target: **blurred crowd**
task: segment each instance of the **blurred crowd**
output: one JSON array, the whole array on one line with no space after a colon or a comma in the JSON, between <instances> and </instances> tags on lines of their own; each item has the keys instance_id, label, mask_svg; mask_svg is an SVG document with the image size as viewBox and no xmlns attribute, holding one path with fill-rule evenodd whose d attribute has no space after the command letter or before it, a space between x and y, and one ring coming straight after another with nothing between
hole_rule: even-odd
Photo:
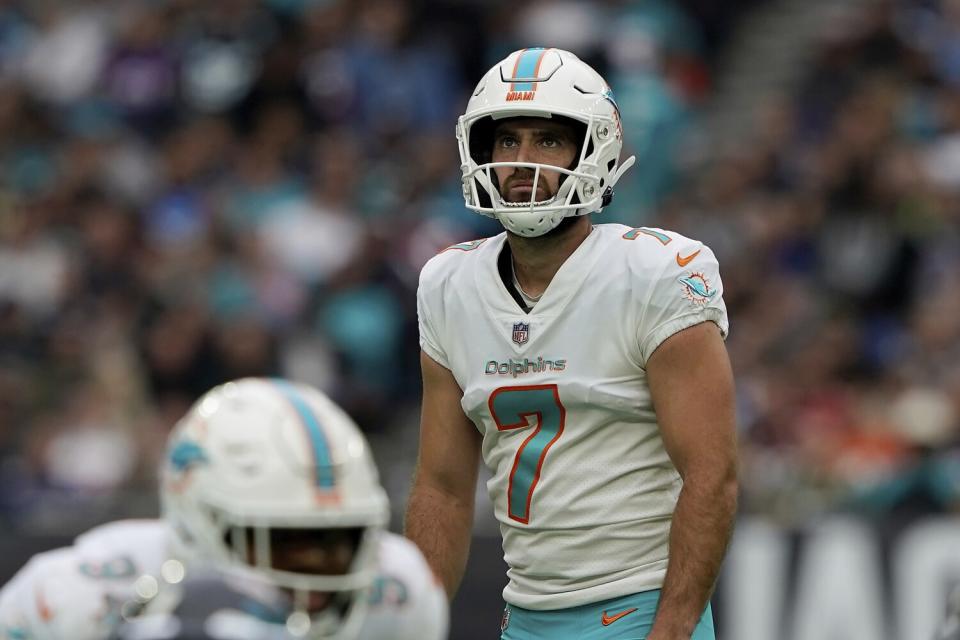
<instances>
[{"instance_id":1,"label":"blurred crowd","mask_svg":"<svg viewBox=\"0 0 960 640\"><path fill-rule=\"evenodd\" d=\"M645 118L668 135L706 91L706 51L723 37L716 25L702 39L696 21L670 2L530 2L521 11L511 2L384 0L137 0L0 0L0 518L21 528L57 527L69 517L103 518L104 511L134 509L129 496L149 496L165 434L196 397L216 383L246 375L284 375L326 389L370 433L389 433L417 418L419 374L414 292L421 264L448 244L499 232L497 223L464 210L453 127L476 81L489 66L516 48L542 43L570 47L610 73L647 84L633 99L660 107ZM668 181L661 177L637 186L648 205Z\"/></svg>"},{"instance_id":2,"label":"blurred crowd","mask_svg":"<svg viewBox=\"0 0 960 640\"><path fill-rule=\"evenodd\" d=\"M622 110L629 151L639 157L601 221L666 227L708 242L719 256L732 328L728 344L737 374L744 457L744 509L791 521L836 508L888 513L905 505L928 512L956 507L960 490L960 295L954 289L960 260L960 2L880 3L860 20L823 36L816 63L798 92L770 103L751 137L692 163L685 153L709 104L716 63L739 12L752 4L645 0L490 2L458 0L142 0L0 0L0 520L29 528L117 502L131 490L150 490L165 434L194 399L217 382L246 375L284 375L327 389L371 435L389 433L416 418L420 383L414 293L420 266L446 245L499 232L498 224L463 209L453 126L480 74L511 50L541 43L571 49L608 77Z\"/></svg>"},{"instance_id":3,"label":"blurred crowd","mask_svg":"<svg viewBox=\"0 0 960 640\"><path fill-rule=\"evenodd\" d=\"M865 2L861 12L821 35L814 62L798 90L763 104L750 136L718 154L690 179L691 188L661 204L657 221L709 242L719 257L731 322L729 347L737 379L743 459L743 509L796 525L831 511L854 512L897 528L927 514L960 511L960 295L955 284L960 273L960 2Z\"/></svg>"}]
</instances>

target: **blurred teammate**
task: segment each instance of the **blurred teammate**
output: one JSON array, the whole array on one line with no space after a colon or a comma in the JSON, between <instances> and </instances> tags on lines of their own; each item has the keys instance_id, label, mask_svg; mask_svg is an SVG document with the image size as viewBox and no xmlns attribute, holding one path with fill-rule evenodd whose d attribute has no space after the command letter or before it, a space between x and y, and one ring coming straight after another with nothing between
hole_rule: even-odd
<instances>
[{"instance_id":1,"label":"blurred teammate","mask_svg":"<svg viewBox=\"0 0 960 640\"><path fill-rule=\"evenodd\" d=\"M500 524L508 572L501 638L703 640L714 638L709 601L733 526L737 487L732 373L723 341L728 325L717 261L708 247L673 232L613 224L593 225L589 215L610 204L615 184L634 159L619 163L622 135L618 108L604 79L572 54L554 49L528 49L512 53L481 78L457 127L467 208L500 220L506 233L450 247L423 267L418 292L423 398L419 461L406 519L407 535L418 544L452 597L461 579L469 547L479 455L494 473L487 486Z\"/></svg>"},{"instance_id":2,"label":"blurred teammate","mask_svg":"<svg viewBox=\"0 0 960 640\"><path fill-rule=\"evenodd\" d=\"M98 527L80 536L73 546L36 555L0 592L0 637L12 640L40 639L97 640L109 637L122 616L134 616L158 600L157 594L198 566L211 565L247 583L279 587L286 601L282 608L286 615L274 621L295 635L319 638L380 638L441 639L446 635L447 607L444 595L416 547L404 538L382 531L390 511L365 439L351 419L319 390L281 380L246 379L219 386L203 396L172 431L161 476L162 520L120 521Z\"/></svg>"},{"instance_id":3,"label":"blurred teammate","mask_svg":"<svg viewBox=\"0 0 960 640\"><path fill-rule=\"evenodd\" d=\"M946 618L941 625L936 634L934 640L960 640L960 586L956 586L948 597Z\"/></svg>"},{"instance_id":4,"label":"blurred teammate","mask_svg":"<svg viewBox=\"0 0 960 640\"><path fill-rule=\"evenodd\" d=\"M290 640L291 636L283 625L270 622L266 618L283 619L283 607L270 606L283 599L266 584L244 581L239 576L207 571L193 571L179 584L165 586L153 599L173 598L169 603L153 607L151 602L144 603L148 610L140 615L123 618L111 636L111 640ZM251 615L251 609L255 609L258 615Z\"/></svg>"}]
</instances>

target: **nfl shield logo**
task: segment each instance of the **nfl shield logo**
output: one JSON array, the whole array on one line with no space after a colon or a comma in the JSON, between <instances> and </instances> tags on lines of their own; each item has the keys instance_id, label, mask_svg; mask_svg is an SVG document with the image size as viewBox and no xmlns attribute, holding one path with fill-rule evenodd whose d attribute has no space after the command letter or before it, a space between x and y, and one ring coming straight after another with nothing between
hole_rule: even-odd
<instances>
[{"instance_id":1,"label":"nfl shield logo","mask_svg":"<svg viewBox=\"0 0 960 640\"><path fill-rule=\"evenodd\" d=\"M513 342L519 345L523 345L528 341L529 335L529 323L518 322L513 325L512 338Z\"/></svg>"}]
</instances>

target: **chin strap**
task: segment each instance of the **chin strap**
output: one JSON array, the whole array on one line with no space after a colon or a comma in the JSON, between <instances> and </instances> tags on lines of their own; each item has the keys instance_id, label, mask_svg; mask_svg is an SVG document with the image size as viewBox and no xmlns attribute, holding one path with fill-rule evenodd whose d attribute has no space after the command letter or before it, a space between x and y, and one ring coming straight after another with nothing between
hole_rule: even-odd
<instances>
[{"instance_id":1,"label":"chin strap","mask_svg":"<svg viewBox=\"0 0 960 640\"><path fill-rule=\"evenodd\" d=\"M613 198L613 188L625 172L633 166L636 160L636 156L629 156L619 167L612 177L609 184L605 190L602 197L601 208L608 206L611 202Z\"/></svg>"}]
</instances>

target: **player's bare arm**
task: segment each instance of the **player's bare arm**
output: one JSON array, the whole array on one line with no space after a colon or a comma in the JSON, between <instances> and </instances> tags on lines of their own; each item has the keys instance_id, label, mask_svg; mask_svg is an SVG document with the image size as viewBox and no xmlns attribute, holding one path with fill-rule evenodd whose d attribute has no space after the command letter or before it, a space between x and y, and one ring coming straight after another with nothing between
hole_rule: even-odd
<instances>
[{"instance_id":1,"label":"player's bare arm","mask_svg":"<svg viewBox=\"0 0 960 640\"><path fill-rule=\"evenodd\" d=\"M730 363L718 328L713 322L704 322L681 331L669 338L653 353L647 364L649 384L665 447L684 482L673 518L669 542L669 563L654 624L647 640L672 640L689 639L712 593L733 528L737 497L737 470L734 387Z\"/></svg>"},{"instance_id":2,"label":"player's bare arm","mask_svg":"<svg viewBox=\"0 0 960 640\"><path fill-rule=\"evenodd\" d=\"M481 437L474 425L464 414L460 402L463 393L451 372L421 351L423 394L418 461L406 514L405 534L418 545L433 570L442 581L448 595L452 599L462 579L468 555L473 521L474 500L480 453Z\"/></svg>"}]
</instances>

